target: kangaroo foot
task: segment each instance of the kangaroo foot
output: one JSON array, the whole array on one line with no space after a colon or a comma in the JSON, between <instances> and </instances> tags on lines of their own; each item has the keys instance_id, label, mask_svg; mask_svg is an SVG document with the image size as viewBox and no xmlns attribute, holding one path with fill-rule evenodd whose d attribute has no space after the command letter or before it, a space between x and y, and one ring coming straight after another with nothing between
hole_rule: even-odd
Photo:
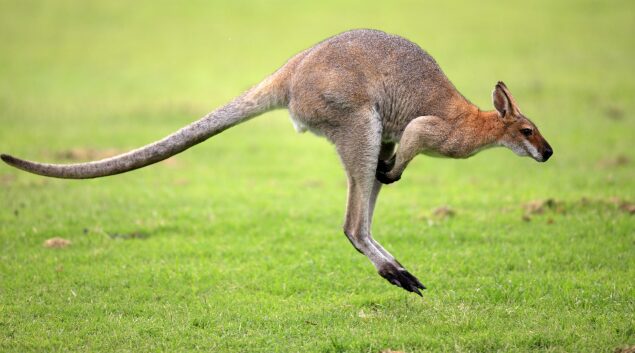
<instances>
[{"instance_id":1,"label":"kangaroo foot","mask_svg":"<svg viewBox=\"0 0 635 353\"><path fill-rule=\"evenodd\" d=\"M419 289L426 289L426 287L414 276L410 273L404 268L391 263L386 263L379 269L378 273L388 281L392 284L402 288L410 292L417 293L420 297L422 295Z\"/></svg>"}]
</instances>

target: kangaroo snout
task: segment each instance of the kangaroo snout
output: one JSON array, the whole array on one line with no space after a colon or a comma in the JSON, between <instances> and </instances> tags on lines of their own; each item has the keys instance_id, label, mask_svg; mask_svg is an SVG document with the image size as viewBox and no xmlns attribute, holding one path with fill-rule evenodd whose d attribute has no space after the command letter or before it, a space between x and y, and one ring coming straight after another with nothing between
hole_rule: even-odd
<instances>
[{"instance_id":1,"label":"kangaroo snout","mask_svg":"<svg viewBox=\"0 0 635 353\"><path fill-rule=\"evenodd\" d=\"M553 154L553 152L552 148L548 145L547 146L542 154L542 162L546 162Z\"/></svg>"}]
</instances>

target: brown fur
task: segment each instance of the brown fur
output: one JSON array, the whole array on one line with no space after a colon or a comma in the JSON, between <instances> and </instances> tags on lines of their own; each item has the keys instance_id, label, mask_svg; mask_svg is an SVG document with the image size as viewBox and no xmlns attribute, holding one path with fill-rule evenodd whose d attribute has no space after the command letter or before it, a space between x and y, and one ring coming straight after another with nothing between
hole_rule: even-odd
<instances>
[{"instance_id":1,"label":"brown fur","mask_svg":"<svg viewBox=\"0 0 635 353\"><path fill-rule=\"evenodd\" d=\"M502 82L498 83L493 93L495 111L485 112L480 110L461 95L444 74L433 58L415 44L403 38L374 30L353 30L330 38L296 55L269 77L228 104L161 140L128 153L94 162L63 165L32 162L5 155L1 158L10 165L41 175L64 178L93 178L121 173L146 166L172 156L225 130L271 109L288 108L298 131L308 130L323 136L334 143L348 176L348 203L343 231L356 249L368 257L380 274L391 283L418 294L425 287L370 235L370 226L377 197L382 184L397 181L410 161L418 154L455 158L467 158L486 148L503 145L522 155L530 155L537 160L545 161L553 152L533 123L523 116L510 92Z\"/></svg>"}]
</instances>

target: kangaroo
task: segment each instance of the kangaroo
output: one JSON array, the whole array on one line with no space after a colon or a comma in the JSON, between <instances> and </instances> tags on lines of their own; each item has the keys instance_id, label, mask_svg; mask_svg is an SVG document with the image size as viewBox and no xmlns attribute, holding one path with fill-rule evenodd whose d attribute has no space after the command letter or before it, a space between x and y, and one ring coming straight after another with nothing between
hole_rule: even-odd
<instances>
[{"instance_id":1,"label":"kangaroo","mask_svg":"<svg viewBox=\"0 0 635 353\"><path fill-rule=\"evenodd\" d=\"M450 158L467 158L484 149L499 146L507 147L520 156L529 156L539 162L546 162L554 152L533 123L523 115L509 90L503 82L496 83L493 94L494 111L482 111L459 93L433 58L416 44L399 36L376 30L352 30L331 37L296 55L271 75L227 104L160 140L123 154L93 162L70 164L50 164L25 161L2 153L2 160L12 166L39 175L61 178L78 179L102 177L126 172L153 164L183 151L231 127L273 109L288 108L293 124L298 132L310 131L327 139L335 146L348 177L347 207L343 229L352 246L370 260L380 275L392 284L419 295L426 287L372 237L370 231L375 205L382 185L398 181L409 162L418 154Z\"/></svg>"}]
</instances>

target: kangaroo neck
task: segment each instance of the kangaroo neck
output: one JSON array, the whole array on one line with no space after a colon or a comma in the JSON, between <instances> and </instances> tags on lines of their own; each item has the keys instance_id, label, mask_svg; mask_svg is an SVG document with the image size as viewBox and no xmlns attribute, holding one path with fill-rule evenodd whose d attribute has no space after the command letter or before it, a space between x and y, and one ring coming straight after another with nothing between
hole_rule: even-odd
<instances>
[{"instance_id":1,"label":"kangaroo neck","mask_svg":"<svg viewBox=\"0 0 635 353\"><path fill-rule=\"evenodd\" d=\"M505 128L504 124L497 111L482 111L476 106L470 103L466 103L451 117L447 119L448 123L452 125L452 135L454 135L457 141L461 141L465 153L464 158L471 156L484 149L496 146Z\"/></svg>"}]
</instances>

